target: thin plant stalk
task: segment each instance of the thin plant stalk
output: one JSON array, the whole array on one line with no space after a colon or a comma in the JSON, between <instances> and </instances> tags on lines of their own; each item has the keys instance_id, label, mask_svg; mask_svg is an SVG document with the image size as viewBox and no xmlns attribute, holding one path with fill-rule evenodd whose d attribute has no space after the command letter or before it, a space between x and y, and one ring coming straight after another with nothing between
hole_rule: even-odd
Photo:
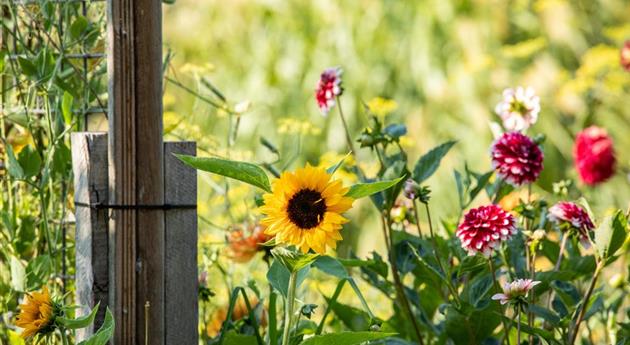
<instances>
[{"instance_id":1,"label":"thin plant stalk","mask_svg":"<svg viewBox=\"0 0 630 345\"><path fill-rule=\"evenodd\" d=\"M415 200L412 200L413 206L414 216L416 221L415 222L416 227L418 232L418 236L421 240L422 238L422 230L421 230L419 214L416 202Z\"/></svg>"},{"instance_id":2,"label":"thin plant stalk","mask_svg":"<svg viewBox=\"0 0 630 345\"><path fill-rule=\"evenodd\" d=\"M338 110L344 129L348 147L352 152L353 155L356 155L356 150L354 149L354 145L352 141L352 138L350 134L349 128L344 115L339 97L337 96L336 98Z\"/></svg>"},{"instance_id":3,"label":"thin plant stalk","mask_svg":"<svg viewBox=\"0 0 630 345\"><path fill-rule=\"evenodd\" d=\"M431 215L428 203L424 203L428 221L429 231L433 248L433 252L436 260L441 271L445 275L447 282L447 286L458 308L462 305L458 294L456 290L452 285L449 275L445 269L438 254L438 246L436 241L432 224ZM414 202L414 209L415 207L415 200Z\"/></svg>"},{"instance_id":4,"label":"thin plant stalk","mask_svg":"<svg viewBox=\"0 0 630 345\"><path fill-rule=\"evenodd\" d=\"M288 345L290 340L290 333L293 313L295 300L295 296L297 285L297 272L291 272L289 279L289 283L287 296L285 306L285 314L284 327L283 332L282 345Z\"/></svg>"},{"instance_id":5,"label":"thin plant stalk","mask_svg":"<svg viewBox=\"0 0 630 345\"><path fill-rule=\"evenodd\" d=\"M521 313L520 306L518 306L516 307L517 319L517 345L520 345L521 343Z\"/></svg>"},{"instance_id":6,"label":"thin plant stalk","mask_svg":"<svg viewBox=\"0 0 630 345\"><path fill-rule=\"evenodd\" d=\"M494 266L491 256L488 260L489 268L491 272L493 279L494 287L497 293L501 293L502 291L499 285ZM509 329L508 325L503 316L504 314L504 309L505 308L501 307L502 310L501 317L504 329L505 334L504 339L507 344L508 345L510 345L509 336Z\"/></svg>"},{"instance_id":7,"label":"thin plant stalk","mask_svg":"<svg viewBox=\"0 0 630 345\"><path fill-rule=\"evenodd\" d=\"M586 293L582 301L579 314L574 326L569 335L570 335L568 345L572 345L574 344L578 334L580 325L583 320L587 307L589 301L596 284L599 276L604 265L604 261L599 261L597 265L594 273Z\"/></svg>"},{"instance_id":8,"label":"thin plant stalk","mask_svg":"<svg viewBox=\"0 0 630 345\"><path fill-rule=\"evenodd\" d=\"M413 327L417 340L420 345L424 344L418 322L414 315L409 301L404 290L404 286L399 274L395 259L395 254L393 246L391 228L389 225L389 218L382 215L382 224L383 230L387 244L388 255L390 263L392 267L392 272L394 280L394 285L396 289L398 301L401 306L405 311ZM383 212L388 215L390 212Z\"/></svg>"},{"instance_id":9,"label":"thin plant stalk","mask_svg":"<svg viewBox=\"0 0 630 345\"><path fill-rule=\"evenodd\" d=\"M566 249L567 240L569 236L568 235L568 234L563 233L559 252L557 260L554 267L554 271L558 271L560 267L564 253Z\"/></svg>"}]
</instances>

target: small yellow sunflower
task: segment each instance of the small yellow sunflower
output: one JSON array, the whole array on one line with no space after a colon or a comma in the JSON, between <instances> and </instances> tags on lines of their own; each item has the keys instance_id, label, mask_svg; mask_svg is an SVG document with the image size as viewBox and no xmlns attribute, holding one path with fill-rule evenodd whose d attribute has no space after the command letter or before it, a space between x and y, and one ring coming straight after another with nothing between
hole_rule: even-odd
<instances>
[{"instance_id":1,"label":"small yellow sunflower","mask_svg":"<svg viewBox=\"0 0 630 345\"><path fill-rule=\"evenodd\" d=\"M331 181L331 175L327 173L325 169L313 167L307 164L305 168L298 169L294 172L284 172L279 179L273 182L272 192L263 195L264 205L259 209L267 216L260 222L266 227L265 234L276 235L276 242L294 245L305 253L312 249L318 253L323 254L327 247L336 248L336 242L342 239L339 232L343 224L349 221L340 214L351 208L354 199L344 196L349 188L344 188L340 180Z\"/></svg>"},{"instance_id":2,"label":"small yellow sunflower","mask_svg":"<svg viewBox=\"0 0 630 345\"><path fill-rule=\"evenodd\" d=\"M45 286L41 292L34 292L26 295L26 302L20 305L20 313L16 319L16 325L21 328L23 328L21 335L22 338L27 339L32 337L37 334L45 334L52 331L54 310L54 305L47 288Z\"/></svg>"}]
</instances>

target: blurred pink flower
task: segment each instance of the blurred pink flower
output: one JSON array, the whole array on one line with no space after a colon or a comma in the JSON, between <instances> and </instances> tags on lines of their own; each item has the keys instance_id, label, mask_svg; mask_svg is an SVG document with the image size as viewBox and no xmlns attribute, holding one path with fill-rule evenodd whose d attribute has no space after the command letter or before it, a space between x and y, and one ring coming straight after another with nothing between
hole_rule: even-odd
<instances>
[{"instance_id":1,"label":"blurred pink flower","mask_svg":"<svg viewBox=\"0 0 630 345\"><path fill-rule=\"evenodd\" d=\"M510 88L503 90L503 100L496 105L495 110L496 114L502 119L504 128L508 131L521 131L527 129L537 121L540 110L540 100L531 87L524 88L519 86L515 89Z\"/></svg>"},{"instance_id":2,"label":"blurred pink flower","mask_svg":"<svg viewBox=\"0 0 630 345\"><path fill-rule=\"evenodd\" d=\"M576 168L582 181L588 185L595 185L603 182L610 178L615 173L616 163L616 159L612 140L605 129L596 126L592 126L585 129L577 135L573 150Z\"/></svg>"},{"instance_id":3,"label":"blurred pink flower","mask_svg":"<svg viewBox=\"0 0 630 345\"><path fill-rule=\"evenodd\" d=\"M517 186L535 182L543 168L543 153L535 142L527 136L519 132L509 132L504 134L494 142L491 149L492 163L493 168L497 171L498 176L502 178L512 185Z\"/></svg>"},{"instance_id":4,"label":"blurred pink flower","mask_svg":"<svg viewBox=\"0 0 630 345\"><path fill-rule=\"evenodd\" d=\"M627 71L630 72L630 40L626 40L620 52L620 63L623 68Z\"/></svg>"},{"instance_id":5,"label":"blurred pink flower","mask_svg":"<svg viewBox=\"0 0 630 345\"><path fill-rule=\"evenodd\" d=\"M503 286L503 293L498 293L490 297L494 300L499 300L502 305L511 302L519 301L523 298L527 297L529 291L535 286L541 283L540 281L534 281L530 279L518 279L510 283L505 283Z\"/></svg>"},{"instance_id":6,"label":"blurred pink flower","mask_svg":"<svg viewBox=\"0 0 630 345\"><path fill-rule=\"evenodd\" d=\"M506 241L516 232L515 219L512 215L497 205L492 204L472 209L466 214L456 233L460 240L464 249L468 251L469 255L474 255L481 252L484 256L488 257L492 254L492 250L500 245L501 241Z\"/></svg>"},{"instance_id":7,"label":"blurred pink flower","mask_svg":"<svg viewBox=\"0 0 630 345\"><path fill-rule=\"evenodd\" d=\"M341 95L343 91L341 84L342 80L341 79L342 69L339 67L325 69L321 74L316 89L315 96L317 103L322 115L326 116L331 109L336 105L336 97Z\"/></svg>"}]
</instances>

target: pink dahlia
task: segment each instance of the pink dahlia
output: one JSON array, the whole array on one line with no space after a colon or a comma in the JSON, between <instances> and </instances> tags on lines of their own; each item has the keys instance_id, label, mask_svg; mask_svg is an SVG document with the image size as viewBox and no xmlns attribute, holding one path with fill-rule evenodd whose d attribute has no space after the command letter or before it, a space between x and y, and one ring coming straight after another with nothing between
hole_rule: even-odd
<instances>
[{"instance_id":1,"label":"pink dahlia","mask_svg":"<svg viewBox=\"0 0 630 345\"><path fill-rule=\"evenodd\" d=\"M588 239L588 234L586 233L595 227L587 212L576 204L571 202L562 201L549 208L549 213L548 218L562 229L572 230L573 229L577 230L582 240Z\"/></svg>"},{"instance_id":2,"label":"pink dahlia","mask_svg":"<svg viewBox=\"0 0 630 345\"><path fill-rule=\"evenodd\" d=\"M336 105L336 97L341 95L343 91L341 84L342 80L341 79L342 69L338 67L328 68L321 73L317 86L315 94L316 100L321 111L324 116Z\"/></svg>"},{"instance_id":3,"label":"pink dahlia","mask_svg":"<svg viewBox=\"0 0 630 345\"><path fill-rule=\"evenodd\" d=\"M630 40L626 40L620 52L620 61L621 65L626 71L630 72Z\"/></svg>"},{"instance_id":4,"label":"pink dahlia","mask_svg":"<svg viewBox=\"0 0 630 345\"><path fill-rule=\"evenodd\" d=\"M462 246L471 256L481 252L484 256L489 257L493 249L497 247L501 242L509 239L512 235L516 233L515 220L512 215L497 205L493 204L472 209L465 215L463 221L459 226L456 234L462 243Z\"/></svg>"},{"instance_id":5,"label":"pink dahlia","mask_svg":"<svg viewBox=\"0 0 630 345\"><path fill-rule=\"evenodd\" d=\"M498 176L514 186L518 186L536 181L540 174L543 168L543 153L535 142L527 136L519 132L510 132L505 133L494 142L491 149L492 163L493 168L497 171Z\"/></svg>"},{"instance_id":6,"label":"pink dahlia","mask_svg":"<svg viewBox=\"0 0 630 345\"><path fill-rule=\"evenodd\" d=\"M604 129L596 126L592 126L585 129L577 135L573 150L575 165L581 180L588 185L595 185L605 181L615 173L616 161L612 140Z\"/></svg>"},{"instance_id":7,"label":"pink dahlia","mask_svg":"<svg viewBox=\"0 0 630 345\"><path fill-rule=\"evenodd\" d=\"M505 283L503 286L503 293L494 294L491 298L494 300L499 300L502 305L511 302L526 302L524 300L527 296L529 291L535 286L541 283L540 281L534 281L530 279L518 279L510 283Z\"/></svg>"}]
</instances>

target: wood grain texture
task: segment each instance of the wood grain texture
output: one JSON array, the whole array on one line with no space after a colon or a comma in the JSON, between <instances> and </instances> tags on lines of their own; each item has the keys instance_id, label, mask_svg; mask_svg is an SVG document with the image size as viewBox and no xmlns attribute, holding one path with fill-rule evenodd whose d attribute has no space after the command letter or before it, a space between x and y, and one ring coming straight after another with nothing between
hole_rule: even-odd
<instances>
[{"instance_id":1,"label":"wood grain texture","mask_svg":"<svg viewBox=\"0 0 630 345\"><path fill-rule=\"evenodd\" d=\"M92 308L100 302L100 308L93 325L83 329L77 330L77 340L83 340L92 334L103 322L106 308L108 304L108 231L108 210L90 208L78 206L75 211L76 223L75 237L76 265L75 281L76 291L76 304ZM75 201L84 204L108 204L107 148L107 133L96 133L80 132L71 134L72 159L74 178ZM90 309L84 308L78 311L78 315L86 315Z\"/></svg>"},{"instance_id":2,"label":"wood grain texture","mask_svg":"<svg viewBox=\"0 0 630 345\"><path fill-rule=\"evenodd\" d=\"M161 80L162 55L161 12L161 0L108 0L108 42L109 104L109 163L110 202L128 205L159 205L164 203ZM115 210L110 227L110 240L114 245L110 257L110 277L114 287L110 295L116 321L115 345L145 344L145 331L148 331L148 344L164 344L164 219L162 210ZM145 321L144 304L150 302L149 319Z\"/></svg>"},{"instance_id":3,"label":"wood grain texture","mask_svg":"<svg viewBox=\"0 0 630 345\"><path fill-rule=\"evenodd\" d=\"M165 212L165 233L166 237L165 288L166 297L165 308L165 320L166 345L198 344L198 287L197 242L197 209L172 209ZM164 146L165 200L167 204L178 205L196 205L197 193L197 175L196 170L184 164L172 154L196 155L196 144L192 142L166 142Z\"/></svg>"}]
</instances>

